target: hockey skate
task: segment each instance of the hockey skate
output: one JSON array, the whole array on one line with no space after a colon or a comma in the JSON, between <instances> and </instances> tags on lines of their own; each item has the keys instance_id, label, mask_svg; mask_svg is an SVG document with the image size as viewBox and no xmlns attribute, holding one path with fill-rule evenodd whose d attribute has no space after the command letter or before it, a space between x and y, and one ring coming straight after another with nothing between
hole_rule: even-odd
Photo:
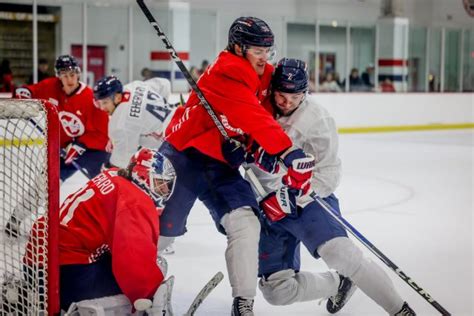
<instances>
[{"instance_id":1,"label":"hockey skate","mask_svg":"<svg viewBox=\"0 0 474 316\"><path fill-rule=\"evenodd\" d=\"M235 297L233 303L231 316L254 316L253 309L254 300L252 299L247 299L239 297Z\"/></svg>"},{"instance_id":2,"label":"hockey skate","mask_svg":"<svg viewBox=\"0 0 474 316\"><path fill-rule=\"evenodd\" d=\"M353 294L357 288L352 281L347 277L340 275L340 285L339 283L338 291L336 295L329 298L326 305L327 311L332 314L336 313L341 310Z\"/></svg>"},{"instance_id":3,"label":"hockey skate","mask_svg":"<svg viewBox=\"0 0 474 316\"><path fill-rule=\"evenodd\" d=\"M407 302L404 302L404 303L401 310L394 315L395 316L416 316L416 314L410 307Z\"/></svg>"}]
</instances>

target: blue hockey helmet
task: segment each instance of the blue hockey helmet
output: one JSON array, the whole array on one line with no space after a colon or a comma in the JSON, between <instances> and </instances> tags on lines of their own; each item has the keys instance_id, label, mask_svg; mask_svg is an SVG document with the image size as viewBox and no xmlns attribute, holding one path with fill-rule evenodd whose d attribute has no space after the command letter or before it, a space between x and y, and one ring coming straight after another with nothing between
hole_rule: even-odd
<instances>
[{"instance_id":1,"label":"blue hockey helmet","mask_svg":"<svg viewBox=\"0 0 474 316\"><path fill-rule=\"evenodd\" d=\"M308 89L308 77L306 63L302 60L287 58L282 58L278 63L272 78L272 88L274 92L275 90L287 93L295 93L306 92Z\"/></svg>"},{"instance_id":2,"label":"blue hockey helmet","mask_svg":"<svg viewBox=\"0 0 474 316\"><path fill-rule=\"evenodd\" d=\"M233 22L229 30L228 41L228 49L232 51L235 43L241 46L247 46L270 47L274 46L274 35L267 23L260 19L255 17L240 17Z\"/></svg>"},{"instance_id":3,"label":"blue hockey helmet","mask_svg":"<svg viewBox=\"0 0 474 316\"><path fill-rule=\"evenodd\" d=\"M68 71L72 70L78 72L78 73L81 71L79 65L77 61L73 56L69 55L61 55L56 59L55 64L55 69L57 76L62 71Z\"/></svg>"},{"instance_id":4,"label":"blue hockey helmet","mask_svg":"<svg viewBox=\"0 0 474 316\"><path fill-rule=\"evenodd\" d=\"M116 93L122 93L123 91L123 87L121 82L117 77L113 76L106 76L98 81L94 86L93 90L95 99L98 100L104 99L109 97L113 97Z\"/></svg>"}]
</instances>

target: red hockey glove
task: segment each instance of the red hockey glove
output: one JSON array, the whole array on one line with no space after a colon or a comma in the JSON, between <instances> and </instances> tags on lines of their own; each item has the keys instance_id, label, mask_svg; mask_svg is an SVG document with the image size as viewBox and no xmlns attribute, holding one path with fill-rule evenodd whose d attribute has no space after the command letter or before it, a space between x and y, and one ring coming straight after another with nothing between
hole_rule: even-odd
<instances>
[{"instance_id":1,"label":"red hockey glove","mask_svg":"<svg viewBox=\"0 0 474 316\"><path fill-rule=\"evenodd\" d=\"M300 149L295 149L290 152L284 156L283 161L288 169L286 175L282 177L282 182L291 189L295 190L298 192L297 196L306 195L311 187L312 172L315 167L315 158L310 154L306 154Z\"/></svg>"},{"instance_id":2,"label":"red hockey glove","mask_svg":"<svg viewBox=\"0 0 474 316\"><path fill-rule=\"evenodd\" d=\"M19 99L31 99L32 96L30 90L26 89L28 88L21 87L16 89L14 94L14 98Z\"/></svg>"},{"instance_id":3,"label":"red hockey glove","mask_svg":"<svg viewBox=\"0 0 474 316\"><path fill-rule=\"evenodd\" d=\"M86 148L82 145L78 143L70 143L66 149L66 154L64 158L64 162L66 165L70 164L86 151Z\"/></svg>"},{"instance_id":4,"label":"red hockey glove","mask_svg":"<svg viewBox=\"0 0 474 316\"><path fill-rule=\"evenodd\" d=\"M274 174L274 173L278 173L279 169L279 165L278 163L279 157L276 155L271 155L266 152L262 147L258 147L254 153L253 154L254 159L255 159L254 163L261 169L267 172Z\"/></svg>"},{"instance_id":5,"label":"red hockey glove","mask_svg":"<svg viewBox=\"0 0 474 316\"><path fill-rule=\"evenodd\" d=\"M270 222L275 222L280 220L287 216L296 214L296 200L294 195L287 187L283 187L278 190L269 194L260 202L260 206L266 218L270 220Z\"/></svg>"}]
</instances>

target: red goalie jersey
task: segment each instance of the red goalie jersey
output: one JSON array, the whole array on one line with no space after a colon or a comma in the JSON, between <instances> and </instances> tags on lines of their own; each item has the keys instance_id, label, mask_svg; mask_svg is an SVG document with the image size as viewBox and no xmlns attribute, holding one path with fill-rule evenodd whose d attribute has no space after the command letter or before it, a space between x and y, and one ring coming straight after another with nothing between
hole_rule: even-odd
<instances>
[{"instance_id":1,"label":"red goalie jersey","mask_svg":"<svg viewBox=\"0 0 474 316\"><path fill-rule=\"evenodd\" d=\"M61 148L65 148L71 141L76 141L84 145L90 149L105 151L108 141L108 124L109 118L107 113L97 108L93 102L93 93L91 89L82 82L79 82L79 88L70 95L66 95L62 88L61 80L56 77L48 78L36 84L25 86L17 90L17 97L23 97L28 96L35 99L43 99L57 106L62 127L60 136L61 144ZM24 89L30 91L24 94Z\"/></svg>"},{"instance_id":2,"label":"red goalie jersey","mask_svg":"<svg viewBox=\"0 0 474 316\"><path fill-rule=\"evenodd\" d=\"M99 260L102 254L110 252L112 259L112 270L117 283L124 294L133 302L139 298L152 297L164 277L157 264L157 255L159 232L159 212L151 198L130 181L116 174L113 169L102 173L91 180L80 190L70 195L63 203L60 210L59 245L59 257L60 265L81 264L89 264ZM33 227L24 262L30 266L35 264L34 260L39 254L41 248L34 244L38 238L45 219L41 218Z\"/></svg>"}]
</instances>

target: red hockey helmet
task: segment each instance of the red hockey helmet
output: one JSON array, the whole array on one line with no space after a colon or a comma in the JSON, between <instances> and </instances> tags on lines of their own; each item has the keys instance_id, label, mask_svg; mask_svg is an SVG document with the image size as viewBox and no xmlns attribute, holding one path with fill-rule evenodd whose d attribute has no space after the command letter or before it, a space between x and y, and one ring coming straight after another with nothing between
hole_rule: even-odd
<instances>
[{"instance_id":1,"label":"red hockey helmet","mask_svg":"<svg viewBox=\"0 0 474 316\"><path fill-rule=\"evenodd\" d=\"M132 181L151 197L157 206L163 207L164 202L167 200L173 191L176 175L174 168L169 160L160 153L158 151L147 148L141 148L131 159L130 164L131 168L131 177Z\"/></svg>"}]
</instances>

